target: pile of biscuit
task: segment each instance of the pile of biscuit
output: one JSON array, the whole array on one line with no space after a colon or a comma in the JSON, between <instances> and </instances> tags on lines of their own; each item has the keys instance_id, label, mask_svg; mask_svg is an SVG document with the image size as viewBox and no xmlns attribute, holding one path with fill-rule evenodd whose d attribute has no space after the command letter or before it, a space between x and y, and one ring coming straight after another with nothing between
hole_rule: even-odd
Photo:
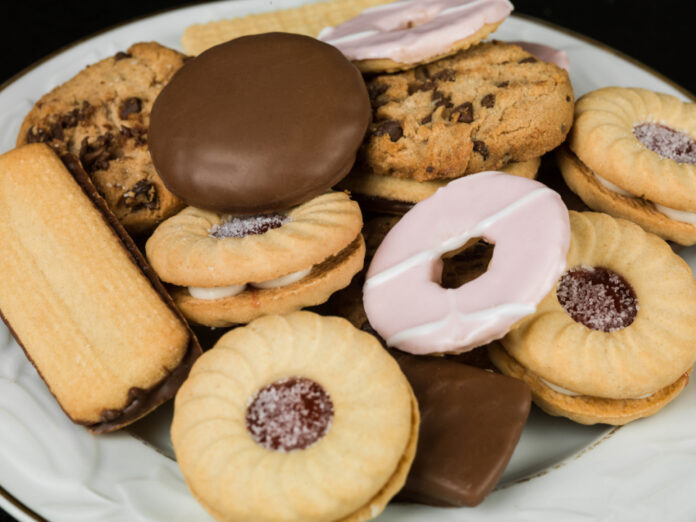
<instances>
[{"instance_id":1,"label":"pile of biscuit","mask_svg":"<svg viewBox=\"0 0 696 522\"><path fill-rule=\"evenodd\" d=\"M171 433L178 463L193 494L217 520L369 520L394 499L440 506L476 506L493 490L517 444L533 402L548 413L586 424L623 424L655 413L683 390L696 357L696 283L690 269L665 240L684 245L696 244L696 108L669 96L640 89L606 88L586 94L575 104L566 54L537 43L485 41L513 9L508 0L408 0L391 5L383 0L338 0L188 28L182 40L193 59L155 43L141 43L91 66L40 99L24 121L15 149L0 157L0 234L6 247L0 291L1 314L69 418L100 434L133 422L176 394ZM196 335L216 338L203 354Z\"/></svg>"}]
</instances>

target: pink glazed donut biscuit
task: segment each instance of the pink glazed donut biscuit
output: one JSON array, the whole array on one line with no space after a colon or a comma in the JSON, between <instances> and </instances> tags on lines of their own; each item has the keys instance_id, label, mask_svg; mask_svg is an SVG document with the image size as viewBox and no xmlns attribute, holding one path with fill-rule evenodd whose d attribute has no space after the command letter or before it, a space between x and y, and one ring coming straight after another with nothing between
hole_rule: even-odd
<instances>
[{"instance_id":1,"label":"pink glazed donut biscuit","mask_svg":"<svg viewBox=\"0 0 696 522\"><path fill-rule=\"evenodd\" d=\"M389 345L414 354L461 353L504 336L517 321L536 310L536 306L551 289L564 270L570 235L568 211L558 194L539 182L498 172L484 172L455 180L415 206L392 228L376 252L367 273L363 293L365 311L370 324ZM480 237L495 246L487 273L457 288L447 289L441 286L442 256L461 249L472 240Z\"/></svg>"},{"instance_id":2,"label":"pink glazed donut biscuit","mask_svg":"<svg viewBox=\"0 0 696 522\"><path fill-rule=\"evenodd\" d=\"M514 8L508 0L404 0L367 9L356 17L335 27L324 28L318 35L319 39L336 47L363 72L394 71L412 68L419 63L430 62L457 52L481 41L497 28Z\"/></svg>"}]
</instances>

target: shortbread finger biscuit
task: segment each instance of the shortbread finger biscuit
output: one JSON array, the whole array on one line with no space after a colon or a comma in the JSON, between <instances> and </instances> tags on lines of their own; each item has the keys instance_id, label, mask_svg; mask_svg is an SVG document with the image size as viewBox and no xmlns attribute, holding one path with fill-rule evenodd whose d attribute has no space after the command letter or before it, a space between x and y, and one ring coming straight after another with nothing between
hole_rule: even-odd
<instances>
[{"instance_id":1,"label":"shortbread finger biscuit","mask_svg":"<svg viewBox=\"0 0 696 522\"><path fill-rule=\"evenodd\" d=\"M171 433L177 459L190 490L207 510L218 520L303 521L364 521L377 516L404 484L417 445L419 417L415 397L402 371L374 337L353 327L343 318L319 316L305 311L282 316L266 316L228 333L194 365L190 377L177 395Z\"/></svg>"},{"instance_id":2,"label":"shortbread finger biscuit","mask_svg":"<svg viewBox=\"0 0 696 522\"><path fill-rule=\"evenodd\" d=\"M148 233L160 222L183 208L183 203L166 188L153 167L148 148L148 128L151 107L159 92L184 62L184 55L154 42L133 44L128 50L89 66L71 79L40 98L24 120L17 139L17 145L41 141L52 146L59 154L70 153L76 156L113 212L130 233Z\"/></svg>"},{"instance_id":3,"label":"shortbread finger biscuit","mask_svg":"<svg viewBox=\"0 0 696 522\"><path fill-rule=\"evenodd\" d=\"M145 262L97 194L84 172L76 171L78 183L47 145L33 143L0 156L0 232L6 252L2 259L2 279L0 283L0 308L4 319L66 413L74 422L86 425L93 432L111 431L135 420L173 395L201 348L155 277L147 277Z\"/></svg>"},{"instance_id":4,"label":"shortbread finger biscuit","mask_svg":"<svg viewBox=\"0 0 696 522\"><path fill-rule=\"evenodd\" d=\"M378 75L367 81L374 113L368 136L360 151L357 165L366 172L422 181L455 178L465 174L500 168L512 162L523 162L540 156L562 143L571 126L573 117L573 92L567 72L554 65L540 61L519 47L498 42L482 43L448 58L398 74Z\"/></svg>"},{"instance_id":5,"label":"shortbread finger biscuit","mask_svg":"<svg viewBox=\"0 0 696 522\"><path fill-rule=\"evenodd\" d=\"M546 381L524 367L512 358L499 343L495 342L488 347L488 356L500 370L504 374L521 380L528 384L532 392L534 402L547 413L554 416L563 416L581 424L590 425L600 423L615 425L623 425L633 421L656 413L679 394L688 383L690 371L685 373L673 383L644 398L632 399L609 399L584 395L571 395Z\"/></svg>"},{"instance_id":6,"label":"shortbread finger biscuit","mask_svg":"<svg viewBox=\"0 0 696 522\"><path fill-rule=\"evenodd\" d=\"M354 274L363 267L364 243L360 234L362 218L358 205L342 192L329 192L284 212L257 216L227 216L190 207L161 224L146 244L147 256L163 281L183 288L173 290L175 299L189 319L213 326L243 323L266 313L284 313L325 301L331 293L347 285Z\"/></svg>"},{"instance_id":7,"label":"shortbread finger biscuit","mask_svg":"<svg viewBox=\"0 0 696 522\"><path fill-rule=\"evenodd\" d=\"M363 207L376 212L403 214L414 204L432 195L447 184L449 180L436 180L420 182L412 179L389 176L384 176L362 172L358 169L354 169L351 173L338 184L337 188L348 190L354 198L360 202ZM520 163L511 163L499 169L503 172L531 179L535 178L541 162L540 158L536 158Z\"/></svg>"},{"instance_id":8,"label":"shortbread finger biscuit","mask_svg":"<svg viewBox=\"0 0 696 522\"><path fill-rule=\"evenodd\" d=\"M625 191L617 191L618 187L609 188L606 181L602 182L566 145L558 149L556 158L564 179L569 188L582 199L585 204L592 209L635 222L645 229L667 240L673 241L681 245L691 245L696 243L696 224L676 220L659 211L654 203L648 200L633 196Z\"/></svg>"},{"instance_id":9,"label":"shortbread finger biscuit","mask_svg":"<svg viewBox=\"0 0 696 522\"><path fill-rule=\"evenodd\" d=\"M324 27L337 25L356 16L363 10L370 7L387 3L394 0L333 0L313 3L294 8L250 15L238 18L210 22L203 24L197 24L187 27L182 36L181 41L183 47L188 54L197 55L214 46L241 36L275 31L302 34L309 36L316 37Z\"/></svg>"},{"instance_id":10,"label":"shortbread finger biscuit","mask_svg":"<svg viewBox=\"0 0 696 522\"><path fill-rule=\"evenodd\" d=\"M576 121L568 141L569 149L559 155L559 165L568 184L591 208L634 221L653 233L684 245L696 243L696 124L696 104L683 102L676 97L639 88L609 87L590 92L581 98L576 107Z\"/></svg>"},{"instance_id":11,"label":"shortbread finger biscuit","mask_svg":"<svg viewBox=\"0 0 696 522\"><path fill-rule=\"evenodd\" d=\"M497 28L514 8L508 0L404 0L386 5L367 9L354 18L336 27L325 28L317 37L335 46L364 73L393 72L412 68L419 64L429 63L466 49L484 39Z\"/></svg>"},{"instance_id":12,"label":"shortbread finger biscuit","mask_svg":"<svg viewBox=\"0 0 696 522\"><path fill-rule=\"evenodd\" d=\"M567 257L567 271L539 305L536 312L526 318L501 341L509 355L523 367L567 395L580 395L612 400L630 400L643 399L671 386L690 370L696 358L693 340L696 335L696 285L688 265L672 251L667 243L630 222L603 214L571 212L571 244Z\"/></svg>"}]
</instances>

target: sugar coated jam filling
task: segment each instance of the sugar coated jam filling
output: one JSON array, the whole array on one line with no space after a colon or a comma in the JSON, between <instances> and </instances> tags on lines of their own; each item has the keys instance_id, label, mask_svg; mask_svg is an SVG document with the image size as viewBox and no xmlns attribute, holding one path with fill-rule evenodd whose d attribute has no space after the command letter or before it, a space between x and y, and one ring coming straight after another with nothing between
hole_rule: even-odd
<instances>
[{"instance_id":1,"label":"sugar coated jam filling","mask_svg":"<svg viewBox=\"0 0 696 522\"><path fill-rule=\"evenodd\" d=\"M696 163L696 141L686 134L663 125L655 123L644 123L633 126L633 135L647 148L664 158L671 159L679 163L685 163L692 164Z\"/></svg>"},{"instance_id":2,"label":"sugar coated jam filling","mask_svg":"<svg viewBox=\"0 0 696 522\"><path fill-rule=\"evenodd\" d=\"M279 227L289 221L289 216L278 213L270 213L269 214L242 216L237 216L231 217L219 224L214 225L209 232L210 236L216 238L242 238L249 235L258 235Z\"/></svg>"},{"instance_id":3,"label":"sugar coated jam filling","mask_svg":"<svg viewBox=\"0 0 696 522\"><path fill-rule=\"evenodd\" d=\"M301 377L291 377L279 380L264 387L251 398L246 415L246 426L253 439L267 449L283 452L306 449L324 436L330 428L334 414L334 408L330 396L321 386L312 380Z\"/></svg>"},{"instance_id":4,"label":"sugar coated jam filling","mask_svg":"<svg viewBox=\"0 0 696 522\"><path fill-rule=\"evenodd\" d=\"M557 297L561 305L572 319L592 329L607 332L617 331L630 325L634 320L639 308L637 298L632 287L622 276L611 270L600 267L588 267L582 266L566 271L561 278L557 287Z\"/></svg>"}]
</instances>

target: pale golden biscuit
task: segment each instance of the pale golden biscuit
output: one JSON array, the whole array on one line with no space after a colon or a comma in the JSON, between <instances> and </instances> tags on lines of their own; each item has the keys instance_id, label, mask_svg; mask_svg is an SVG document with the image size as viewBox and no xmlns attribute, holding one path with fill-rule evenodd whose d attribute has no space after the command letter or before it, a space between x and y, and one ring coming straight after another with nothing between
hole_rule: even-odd
<instances>
[{"instance_id":1,"label":"pale golden biscuit","mask_svg":"<svg viewBox=\"0 0 696 522\"><path fill-rule=\"evenodd\" d=\"M323 302L335 291L346 286L363 265L365 246L361 235L362 217L358 205L343 192L328 192L272 218L276 220L274 227L233 237L216 236L216 231L234 223L235 218L190 207L160 225L145 245L148 258L163 281L179 287L172 290L172 295L186 317L198 323L213 326L225 326L247 322L261 315L272 313L286 313ZM239 286L234 293L214 296L202 296L190 288L212 290ZM305 271L309 272L298 279L292 276ZM277 281L289 276L291 281Z\"/></svg>"},{"instance_id":2,"label":"pale golden biscuit","mask_svg":"<svg viewBox=\"0 0 696 522\"><path fill-rule=\"evenodd\" d=\"M266 289L250 288L236 295L212 300L194 298L186 288L178 287L172 289L171 294L177 305L189 320L209 326L222 327L246 323L262 315L287 313L323 303L335 292L349 285L354 275L364 266L365 244L360 234L350 245L335 255L314 266L309 274L302 279L289 285Z\"/></svg>"},{"instance_id":3,"label":"pale golden biscuit","mask_svg":"<svg viewBox=\"0 0 696 522\"><path fill-rule=\"evenodd\" d=\"M354 17L367 8L387 3L394 0L335 0L313 3L294 8L250 15L239 18L215 21L204 24L197 24L187 27L182 36L181 41L183 47L188 54L195 55L199 54L207 49L219 44L241 36L276 31L303 34L314 37L325 27L337 25Z\"/></svg>"},{"instance_id":4,"label":"pale golden biscuit","mask_svg":"<svg viewBox=\"0 0 696 522\"><path fill-rule=\"evenodd\" d=\"M578 100L575 109L575 122L568 139L569 147L592 172L619 188L635 196L675 210L696 213L696 145L693 141L696 137L696 104L683 102L676 97L639 88L606 87L589 93ZM643 143L652 143L659 153L648 147ZM669 137L669 129L678 133ZM670 150L673 146L682 151Z\"/></svg>"},{"instance_id":5,"label":"pale golden biscuit","mask_svg":"<svg viewBox=\"0 0 696 522\"><path fill-rule=\"evenodd\" d=\"M310 521L361 521L376 517L395 493L402 487L415 453L419 420L418 407L407 380L393 360L374 337L353 327L343 318L319 316L305 311L282 316L267 316L229 332L195 364L188 379L177 394L171 432L177 459L190 490L207 510L219 520ZM316 384L308 416L315 413L312 427L292 418L291 431L278 424L275 432L267 427L273 423L253 413L264 390L275 387L276 395L262 397L272 404L284 404L282 385L303 380Z\"/></svg>"},{"instance_id":6,"label":"pale golden biscuit","mask_svg":"<svg viewBox=\"0 0 696 522\"><path fill-rule=\"evenodd\" d=\"M549 415L566 417L578 423L589 425L599 423L615 425L623 425L636 419L653 415L678 395L688 383L690 371L684 374L675 382L642 399L608 399L583 395L573 396L558 392L551 388L539 377L519 364L495 341L488 348L488 355L498 369L506 375L522 380L527 383L532 391L533 401Z\"/></svg>"},{"instance_id":7,"label":"pale golden biscuit","mask_svg":"<svg viewBox=\"0 0 696 522\"><path fill-rule=\"evenodd\" d=\"M352 61L360 71L366 74L375 73L390 73L407 70L417 66L433 62L465 50L482 41L495 31L502 22L484 24L479 30L467 37L453 43L451 47L444 52L428 57L427 59L416 62L408 63L399 62L388 58L358 60Z\"/></svg>"},{"instance_id":8,"label":"pale golden biscuit","mask_svg":"<svg viewBox=\"0 0 696 522\"><path fill-rule=\"evenodd\" d=\"M558 151L556 158L564 179L569 188L582 199L584 203L594 210L605 212L613 216L622 218L635 222L646 230L666 239L682 245L693 245L696 241L696 226L692 224L674 220L657 210L654 204L647 200L618 193L604 186L584 163L571 151L564 145Z\"/></svg>"},{"instance_id":9,"label":"pale golden biscuit","mask_svg":"<svg viewBox=\"0 0 696 522\"><path fill-rule=\"evenodd\" d=\"M539 305L535 313L525 318L502 341L505 350L527 371L557 387L577 394L606 399L637 399L654 394L672 385L691 369L696 359L696 283L689 267L663 240L628 221L603 214L570 212L571 242L567 258L567 272ZM565 278L572 272L607 275L615 278L610 285L593 289L594 295L564 285ZM603 295L614 296L612 301L617 307L616 323L602 322L612 318L610 310L577 312L586 314L585 318L574 319L571 314L593 302L602 302ZM584 301L573 304L573 296Z\"/></svg>"},{"instance_id":10,"label":"pale golden biscuit","mask_svg":"<svg viewBox=\"0 0 696 522\"><path fill-rule=\"evenodd\" d=\"M356 168L336 186L338 188L347 190L358 199L362 196L373 197L405 203L416 203L434 194L436 190L446 185L450 180L417 181L412 179L365 173ZM524 162L511 163L499 169L503 172L531 179L535 179L541 161L539 157Z\"/></svg>"},{"instance_id":11,"label":"pale golden biscuit","mask_svg":"<svg viewBox=\"0 0 696 522\"><path fill-rule=\"evenodd\" d=\"M0 263L3 276L0 280L0 308L3 317L67 415L76 423L84 424L94 432L110 431L133 421L172 396L189 368L182 366L201 351L191 333L159 283L145 274L144 260L97 193L84 172L78 182L49 147L43 144L31 144L0 155L0 234L5 251Z\"/></svg>"}]
</instances>

